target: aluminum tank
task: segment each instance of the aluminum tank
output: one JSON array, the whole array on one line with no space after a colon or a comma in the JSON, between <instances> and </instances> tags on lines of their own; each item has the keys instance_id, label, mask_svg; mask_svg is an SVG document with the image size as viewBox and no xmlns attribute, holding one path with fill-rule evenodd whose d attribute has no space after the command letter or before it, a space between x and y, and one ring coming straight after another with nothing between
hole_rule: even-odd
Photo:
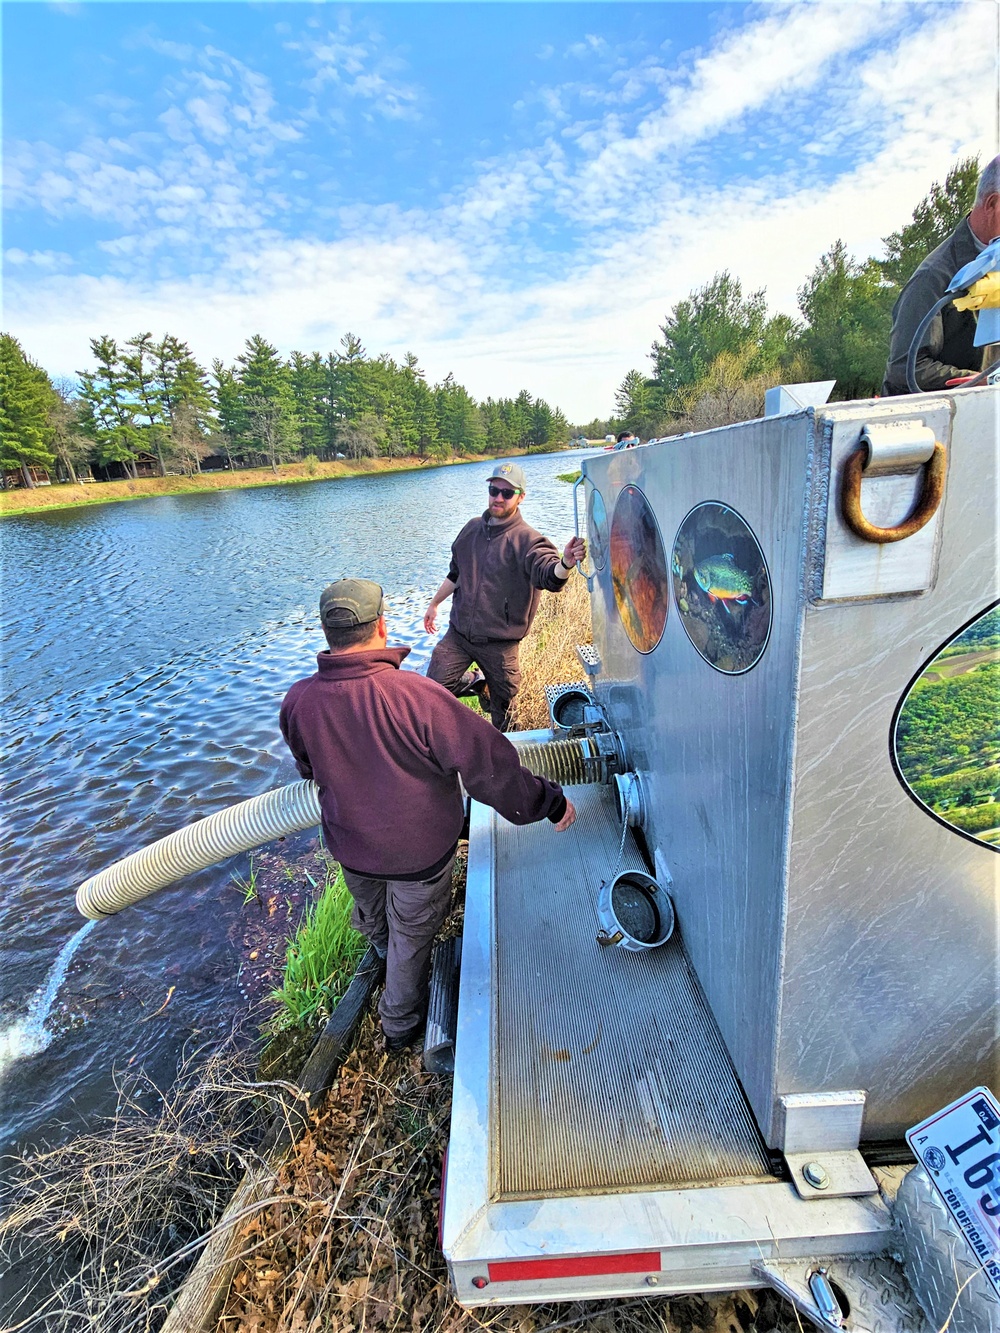
<instances>
[{"instance_id":1,"label":"aluminum tank","mask_svg":"<svg viewBox=\"0 0 1000 1333\"><path fill-rule=\"evenodd\" d=\"M998 865L990 830L958 829L993 818L981 784L992 780L981 740L967 737L976 791L961 789L963 767L932 762L943 733L930 695L908 690L951 679L947 663L931 676L920 675L960 630L981 620L997 597L997 460L999 388L828 405L586 460L584 488L594 569L592 600L599 667L593 683L647 788L647 840L660 872L670 876L681 936L769 1146L781 1149L851 1146L862 1140L900 1139L905 1129L973 1085L998 1082ZM934 516L903 540L873 541L850 527L851 515L892 530L925 496ZM984 629L980 656L962 640L950 659L963 677L997 658ZM983 672L957 688L992 689L997 676ZM899 736L918 757L902 780ZM944 494L934 505L934 471Z\"/></svg>"}]
</instances>

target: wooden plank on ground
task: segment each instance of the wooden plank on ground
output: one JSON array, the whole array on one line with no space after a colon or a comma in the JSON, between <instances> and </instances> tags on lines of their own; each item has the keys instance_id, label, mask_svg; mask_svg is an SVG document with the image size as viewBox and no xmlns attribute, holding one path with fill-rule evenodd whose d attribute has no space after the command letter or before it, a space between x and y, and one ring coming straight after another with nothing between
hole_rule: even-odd
<instances>
[{"instance_id":1,"label":"wooden plank on ground","mask_svg":"<svg viewBox=\"0 0 1000 1333\"><path fill-rule=\"evenodd\" d=\"M297 1084L300 1096L284 1092L282 1110L277 1113L259 1149L263 1161L245 1176L220 1219L210 1233L196 1265L187 1276L162 1327L161 1333L207 1333L215 1327L239 1260L238 1243L239 1225L271 1195L278 1170L287 1152L307 1126L309 1114L329 1088L353 1042L354 1033L383 974L383 963L370 948L304 1064Z\"/></svg>"}]
</instances>

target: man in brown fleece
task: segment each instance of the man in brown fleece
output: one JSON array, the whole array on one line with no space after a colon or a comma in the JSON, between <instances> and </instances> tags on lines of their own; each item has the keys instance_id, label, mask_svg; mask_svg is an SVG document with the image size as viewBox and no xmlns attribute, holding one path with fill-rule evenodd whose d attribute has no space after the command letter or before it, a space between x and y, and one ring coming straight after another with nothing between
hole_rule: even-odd
<instances>
[{"instance_id":1,"label":"man in brown fleece","mask_svg":"<svg viewBox=\"0 0 1000 1333\"><path fill-rule=\"evenodd\" d=\"M343 579L328 586L320 597L320 616L329 648L317 655L318 673L293 685L281 705L280 727L301 775L318 783L325 846L341 865L355 904L352 923L386 960L386 983L379 1010L388 1048L401 1051L420 1037L425 1019L427 978L433 939L449 910L452 867L465 815L459 777L469 793L517 825L548 818L560 832L572 825L576 812L558 785L524 769L512 744L438 684L415 672L398 670L409 648L387 646L382 588L367 580Z\"/></svg>"},{"instance_id":2,"label":"man in brown fleece","mask_svg":"<svg viewBox=\"0 0 1000 1333\"><path fill-rule=\"evenodd\" d=\"M488 688L492 723L499 731L506 728L509 708L520 684L519 643L529 631L543 590L561 592L572 569L585 555L585 539L571 537L561 556L553 543L529 526L518 510L526 494L525 474L519 464L509 462L498 465L488 480L489 503L486 512L465 525L453 543L450 570L425 611L424 625L428 634L435 633L437 607L453 594L449 628L434 650L426 675L453 693L466 692L468 669L473 661L479 666Z\"/></svg>"}]
</instances>

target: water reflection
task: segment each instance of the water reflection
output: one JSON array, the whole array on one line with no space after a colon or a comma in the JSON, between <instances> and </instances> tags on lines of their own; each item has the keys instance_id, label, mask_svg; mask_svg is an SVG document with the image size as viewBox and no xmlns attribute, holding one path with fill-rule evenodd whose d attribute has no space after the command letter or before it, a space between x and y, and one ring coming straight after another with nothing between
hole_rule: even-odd
<instances>
[{"instance_id":1,"label":"water reflection","mask_svg":"<svg viewBox=\"0 0 1000 1333\"><path fill-rule=\"evenodd\" d=\"M588 481L587 486L588 490L587 515L590 559L594 568L599 571L603 570L607 561L608 545L608 523L606 506L601 492Z\"/></svg>"}]
</instances>

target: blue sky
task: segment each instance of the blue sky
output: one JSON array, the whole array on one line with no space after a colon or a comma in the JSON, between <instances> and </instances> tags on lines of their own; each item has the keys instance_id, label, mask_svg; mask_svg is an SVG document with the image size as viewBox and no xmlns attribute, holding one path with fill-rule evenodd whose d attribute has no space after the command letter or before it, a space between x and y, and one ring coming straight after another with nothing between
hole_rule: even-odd
<instances>
[{"instance_id":1,"label":"blue sky","mask_svg":"<svg viewBox=\"0 0 1000 1333\"><path fill-rule=\"evenodd\" d=\"M872 254L959 154L997 152L997 9L993 3L797 3L785 5L643 4L7 4L4 9L4 324L53 375L87 367L89 337L170 331L187 339L201 360L233 359L247 335L260 331L283 350L332 350L348 329L372 352L415 350L433 381L451 370L479 396L528 390L562 406L573 421L611 411L614 389L629 368L643 366L658 325L672 303L725 267L751 287L766 285L772 308L795 311L795 292L824 249L841 236L857 254Z\"/></svg>"}]
</instances>

